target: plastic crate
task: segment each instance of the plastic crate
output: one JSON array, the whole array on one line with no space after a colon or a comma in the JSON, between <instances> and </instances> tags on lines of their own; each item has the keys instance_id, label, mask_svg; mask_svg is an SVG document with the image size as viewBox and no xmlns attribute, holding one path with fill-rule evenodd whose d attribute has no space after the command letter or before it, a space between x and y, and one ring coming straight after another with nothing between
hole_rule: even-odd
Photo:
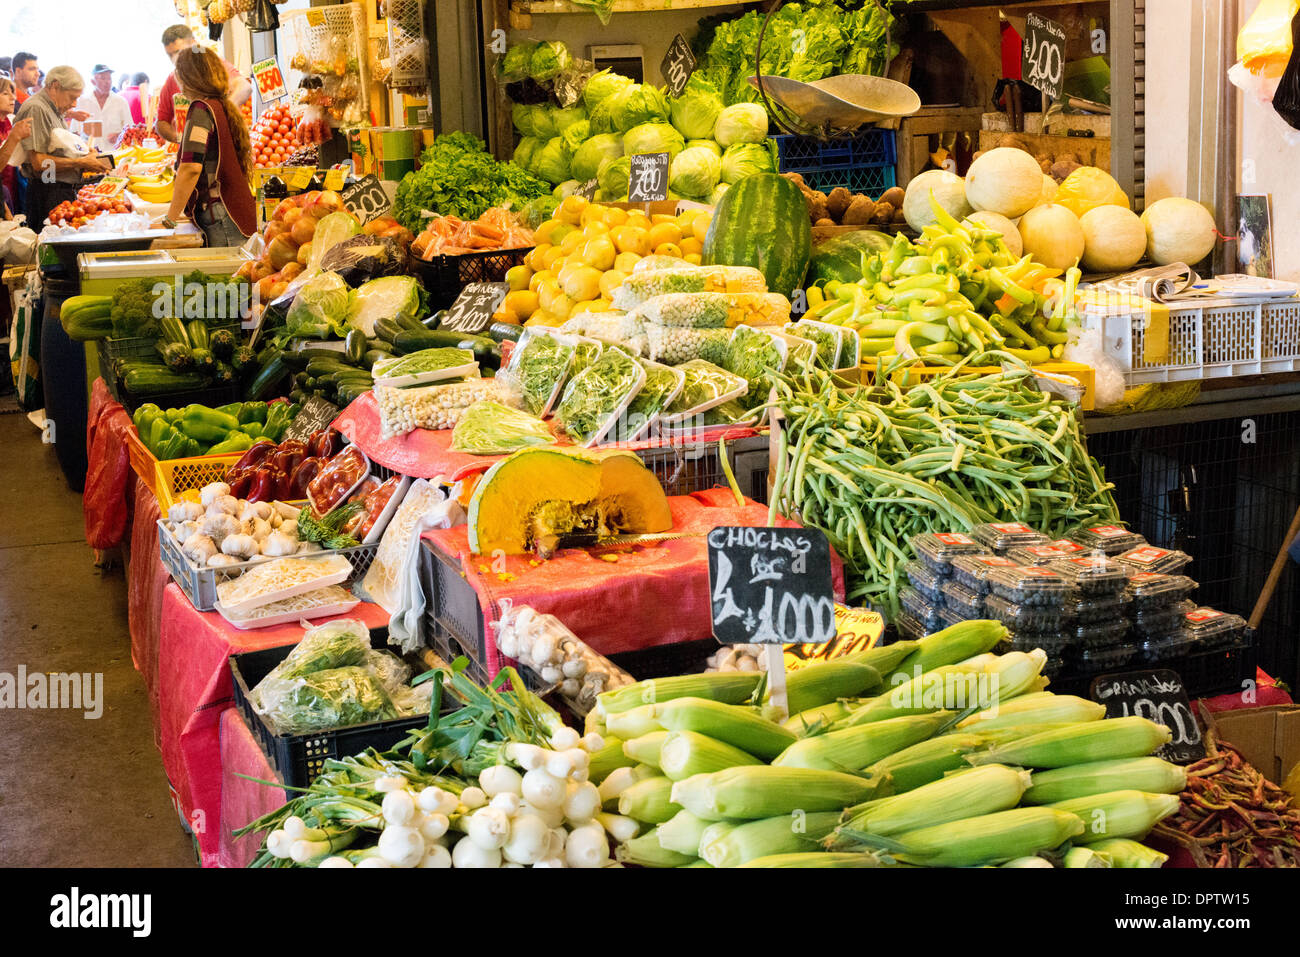
<instances>
[{"instance_id":1,"label":"plastic crate","mask_svg":"<svg viewBox=\"0 0 1300 957\"><path fill-rule=\"evenodd\" d=\"M863 130L851 137L834 139L824 142L812 138L786 134L769 137L776 145L780 172L814 173L829 168L843 168L852 166L893 167L897 160L897 133L893 130L872 127Z\"/></svg>"},{"instance_id":2,"label":"plastic crate","mask_svg":"<svg viewBox=\"0 0 1300 957\"><path fill-rule=\"evenodd\" d=\"M413 259L415 270L429 294L431 309L436 310L449 308L467 284L504 281L508 270L523 263L525 257L534 247L521 247L507 250L487 250L457 255L442 255L431 260Z\"/></svg>"},{"instance_id":3,"label":"plastic crate","mask_svg":"<svg viewBox=\"0 0 1300 957\"><path fill-rule=\"evenodd\" d=\"M183 553L161 518L158 522L160 560L197 611L205 612L214 610L217 599L217 585L238 575L262 562L247 562L215 568L195 565ZM338 550L324 550L312 554L316 557L335 554L346 557L352 565L353 571L347 582L353 582L362 579L373 561L378 548L377 543Z\"/></svg>"},{"instance_id":4,"label":"plastic crate","mask_svg":"<svg viewBox=\"0 0 1300 957\"><path fill-rule=\"evenodd\" d=\"M1149 317L1145 312L1106 313L1096 308L1086 308L1082 316L1084 328L1100 329L1107 352L1120 362L1128 387L1145 384L1300 371L1300 300L1246 303L1216 300L1193 305L1170 305L1168 316L1168 352L1158 361L1145 355Z\"/></svg>"},{"instance_id":5,"label":"plastic crate","mask_svg":"<svg viewBox=\"0 0 1300 957\"><path fill-rule=\"evenodd\" d=\"M250 692L295 646L285 646L232 655L229 660L235 704L287 788L307 788L321 772L326 761L356 754L368 748L385 751L407 736L413 730L427 725L428 717L423 715L345 727L328 731L293 734L276 732L253 707L249 698ZM372 647L383 648L385 640L372 633Z\"/></svg>"},{"instance_id":6,"label":"plastic crate","mask_svg":"<svg viewBox=\"0 0 1300 957\"><path fill-rule=\"evenodd\" d=\"M180 498L182 493L191 489L200 489L210 483L222 481L227 470L241 457L243 453L224 454L163 460L152 459L154 469L152 489L157 497L161 514L165 515L172 504Z\"/></svg>"},{"instance_id":7,"label":"plastic crate","mask_svg":"<svg viewBox=\"0 0 1300 957\"><path fill-rule=\"evenodd\" d=\"M1146 667L1172 670L1179 674L1189 698L1206 697L1240 691L1245 681L1253 681L1256 676L1257 651L1253 636L1247 635L1233 645L1162 660L1148 664L1136 662L1114 670L1119 672L1139 670ZM1068 667L1062 674L1052 679L1052 691L1058 694L1073 694L1088 697L1091 683L1097 675L1104 672L1095 671L1083 673Z\"/></svg>"},{"instance_id":8,"label":"plastic crate","mask_svg":"<svg viewBox=\"0 0 1300 957\"><path fill-rule=\"evenodd\" d=\"M716 442L693 443L637 450L637 454L659 480L668 496L679 496L727 485ZM768 441L766 435L728 441L727 447L742 493L758 501L766 501L766 474L755 474L765 466L768 453Z\"/></svg>"},{"instance_id":9,"label":"plastic crate","mask_svg":"<svg viewBox=\"0 0 1300 957\"><path fill-rule=\"evenodd\" d=\"M148 395L136 395L126 391L110 368L106 370L100 368L109 394L132 415L140 406L153 402L165 408L176 408L195 403L214 408L239 400L239 385L234 382L222 385L217 384L194 390Z\"/></svg>"},{"instance_id":10,"label":"plastic crate","mask_svg":"<svg viewBox=\"0 0 1300 957\"><path fill-rule=\"evenodd\" d=\"M126 441L129 463L138 480L146 486L156 497L158 481L157 470L158 461L144 444L134 429L127 433ZM166 508L162 507L164 513Z\"/></svg>"},{"instance_id":11,"label":"plastic crate","mask_svg":"<svg viewBox=\"0 0 1300 957\"><path fill-rule=\"evenodd\" d=\"M896 185L896 168L892 166L858 166L826 168L799 172L806 186L812 190L827 193L838 187L842 187L856 194L865 194L876 200L886 191Z\"/></svg>"}]
</instances>

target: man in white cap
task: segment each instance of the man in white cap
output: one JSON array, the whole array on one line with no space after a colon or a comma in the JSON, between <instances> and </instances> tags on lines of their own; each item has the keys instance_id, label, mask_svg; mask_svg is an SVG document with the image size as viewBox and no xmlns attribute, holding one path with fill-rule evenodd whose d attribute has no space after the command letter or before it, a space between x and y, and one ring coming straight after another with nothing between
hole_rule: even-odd
<instances>
[{"instance_id":1,"label":"man in white cap","mask_svg":"<svg viewBox=\"0 0 1300 957\"><path fill-rule=\"evenodd\" d=\"M132 123L130 105L123 96L112 91L113 72L111 68L103 64L96 64L91 75L91 88L86 90L77 101L76 109L87 114L82 124L82 130L88 137L90 145L101 152L111 152L116 145L117 138L126 127Z\"/></svg>"}]
</instances>

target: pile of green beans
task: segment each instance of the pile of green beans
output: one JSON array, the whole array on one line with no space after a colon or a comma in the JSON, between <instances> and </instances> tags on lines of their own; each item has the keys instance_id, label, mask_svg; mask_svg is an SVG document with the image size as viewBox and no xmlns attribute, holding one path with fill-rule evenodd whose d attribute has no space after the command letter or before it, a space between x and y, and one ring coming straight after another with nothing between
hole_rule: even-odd
<instances>
[{"instance_id":1,"label":"pile of green beans","mask_svg":"<svg viewBox=\"0 0 1300 957\"><path fill-rule=\"evenodd\" d=\"M996 352L970 357L941 375L905 390L887 378L873 387L850 388L824 371L807 367L776 377L777 401L784 418L770 510L823 530L845 563L850 602L869 603L895 618L898 591L907 581L902 567L911 559L908 542L913 536L932 531L967 531L981 522L1020 521L1055 537L1080 524L1111 524L1120 518L1101 466L1089 456L1079 425L1077 407L1037 390L1031 368L1011 354ZM1003 372L981 375L962 372L966 363L1001 365Z\"/></svg>"}]
</instances>

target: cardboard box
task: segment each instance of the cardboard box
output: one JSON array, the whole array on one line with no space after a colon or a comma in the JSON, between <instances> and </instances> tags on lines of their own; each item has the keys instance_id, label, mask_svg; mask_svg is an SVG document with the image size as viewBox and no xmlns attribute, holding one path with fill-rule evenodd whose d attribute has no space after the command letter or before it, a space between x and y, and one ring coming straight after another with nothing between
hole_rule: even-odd
<instances>
[{"instance_id":1,"label":"cardboard box","mask_svg":"<svg viewBox=\"0 0 1300 957\"><path fill-rule=\"evenodd\" d=\"M1219 712L1213 715L1215 734L1235 746L1270 781L1280 784L1300 761L1300 705L1290 704Z\"/></svg>"}]
</instances>

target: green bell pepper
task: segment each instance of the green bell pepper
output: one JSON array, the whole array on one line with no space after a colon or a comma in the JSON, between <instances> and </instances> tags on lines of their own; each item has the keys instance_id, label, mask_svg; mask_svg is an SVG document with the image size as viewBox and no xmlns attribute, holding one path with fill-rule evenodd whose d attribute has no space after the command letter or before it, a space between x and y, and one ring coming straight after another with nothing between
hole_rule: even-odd
<instances>
[{"instance_id":1,"label":"green bell pepper","mask_svg":"<svg viewBox=\"0 0 1300 957\"><path fill-rule=\"evenodd\" d=\"M253 445L253 439L244 432L234 430L222 441L208 449L208 454L212 455L246 451Z\"/></svg>"},{"instance_id":2,"label":"green bell pepper","mask_svg":"<svg viewBox=\"0 0 1300 957\"><path fill-rule=\"evenodd\" d=\"M142 441L148 436L151 424L154 420L163 415L161 408L154 403L144 403L137 409L133 417L133 423Z\"/></svg>"},{"instance_id":3,"label":"green bell pepper","mask_svg":"<svg viewBox=\"0 0 1300 957\"><path fill-rule=\"evenodd\" d=\"M185 411L182 407L165 410L164 415L169 424L178 425L183 417Z\"/></svg>"},{"instance_id":4,"label":"green bell pepper","mask_svg":"<svg viewBox=\"0 0 1300 957\"><path fill-rule=\"evenodd\" d=\"M263 437L263 426L257 422L241 423L240 430L255 440L259 438Z\"/></svg>"},{"instance_id":5,"label":"green bell pepper","mask_svg":"<svg viewBox=\"0 0 1300 957\"><path fill-rule=\"evenodd\" d=\"M160 416L153 419L150 425L148 434L141 436L143 442L155 458L162 458L160 450L171 435L175 430L165 418Z\"/></svg>"},{"instance_id":6,"label":"green bell pepper","mask_svg":"<svg viewBox=\"0 0 1300 957\"><path fill-rule=\"evenodd\" d=\"M167 460L186 457L188 438L184 433L178 430L173 430L163 443L157 454L157 458L161 460Z\"/></svg>"},{"instance_id":7,"label":"green bell pepper","mask_svg":"<svg viewBox=\"0 0 1300 957\"><path fill-rule=\"evenodd\" d=\"M236 415L242 427L251 423L265 424L268 412L267 402L249 401L241 404L241 409Z\"/></svg>"},{"instance_id":8,"label":"green bell pepper","mask_svg":"<svg viewBox=\"0 0 1300 957\"><path fill-rule=\"evenodd\" d=\"M243 402L235 402L215 408L216 410L235 417L237 420L243 408Z\"/></svg>"},{"instance_id":9,"label":"green bell pepper","mask_svg":"<svg viewBox=\"0 0 1300 957\"><path fill-rule=\"evenodd\" d=\"M187 437L181 457L192 457L207 454L207 448L205 444L202 444L191 438Z\"/></svg>"},{"instance_id":10,"label":"green bell pepper","mask_svg":"<svg viewBox=\"0 0 1300 957\"><path fill-rule=\"evenodd\" d=\"M221 443L233 432L238 431L239 423L236 417L227 413L196 404L191 404L185 408L180 427L185 434L201 443Z\"/></svg>"},{"instance_id":11,"label":"green bell pepper","mask_svg":"<svg viewBox=\"0 0 1300 957\"><path fill-rule=\"evenodd\" d=\"M287 403L278 402L270 404L262 434L273 441L278 443L281 439L291 420L291 410Z\"/></svg>"}]
</instances>

